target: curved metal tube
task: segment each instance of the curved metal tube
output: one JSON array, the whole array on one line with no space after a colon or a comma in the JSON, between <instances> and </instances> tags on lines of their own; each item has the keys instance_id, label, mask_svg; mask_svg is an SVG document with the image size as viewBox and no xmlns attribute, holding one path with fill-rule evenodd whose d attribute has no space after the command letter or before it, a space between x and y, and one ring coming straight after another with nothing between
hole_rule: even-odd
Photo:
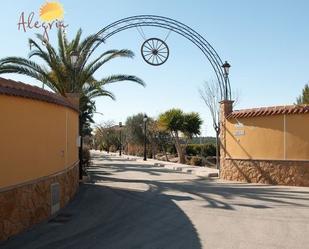
<instances>
[{"instance_id":1,"label":"curved metal tube","mask_svg":"<svg viewBox=\"0 0 309 249\"><path fill-rule=\"evenodd\" d=\"M90 57L92 53L99 45L110 37L124 30L137 27L146 26L158 27L170 30L186 38L199 48L203 53L207 59L210 63L216 75L220 89L221 99L227 100L231 100L231 88L229 78L225 81L223 68L221 66L223 63L217 52L215 50L205 38L191 28L184 24L180 22L167 17L152 15L140 15L136 16L133 16L121 19L110 24L105 27L96 34L101 37L102 41L97 44L89 54Z\"/></svg>"}]
</instances>

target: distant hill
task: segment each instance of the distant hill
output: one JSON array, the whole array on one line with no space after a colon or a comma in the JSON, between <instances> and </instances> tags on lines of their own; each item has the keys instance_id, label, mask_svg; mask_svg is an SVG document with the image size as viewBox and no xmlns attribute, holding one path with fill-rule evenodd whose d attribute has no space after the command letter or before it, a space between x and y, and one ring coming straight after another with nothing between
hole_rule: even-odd
<instances>
[{"instance_id":1,"label":"distant hill","mask_svg":"<svg viewBox=\"0 0 309 249\"><path fill-rule=\"evenodd\" d=\"M208 143L215 144L216 142L216 138L214 137L195 137L193 138L191 143L194 144L203 144Z\"/></svg>"}]
</instances>

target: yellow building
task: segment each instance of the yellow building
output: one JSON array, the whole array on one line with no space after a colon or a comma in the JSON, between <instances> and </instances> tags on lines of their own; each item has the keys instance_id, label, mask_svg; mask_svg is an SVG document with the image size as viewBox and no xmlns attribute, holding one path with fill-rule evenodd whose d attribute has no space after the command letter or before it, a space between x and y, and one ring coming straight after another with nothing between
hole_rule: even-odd
<instances>
[{"instance_id":1,"label":"yellow building","mask_svg":"<svg viewBox=\"0 0 309 249\"><path fill-rule=\"evenodd\" d=\"M309 105L299 105L268 107L243 110L237 111L232 111L232 101L225 101L221 103L221 139L222 143L221 158L221 170L220 174L222 178L230 180L236 180L250 182L259 182L264 183L309 186L309 134L308 130L309 124Z\"/></svg>"},{"instance_id":2,"label":"yellow building","mask_svg":"<svg viewBox=\"0 0 309 249\"><path fill-rule=\"evenodd\" d=\"M32 225L45 219L62 207L72 198L78 187L78 149L77 145L78 135L78 110L66 99L60 96L33 86L0 78L0 111L1 115L0 128L0 165L1 169L0 180L0 240L6 238L23 230Z\"/></svg>"}]
</instances>

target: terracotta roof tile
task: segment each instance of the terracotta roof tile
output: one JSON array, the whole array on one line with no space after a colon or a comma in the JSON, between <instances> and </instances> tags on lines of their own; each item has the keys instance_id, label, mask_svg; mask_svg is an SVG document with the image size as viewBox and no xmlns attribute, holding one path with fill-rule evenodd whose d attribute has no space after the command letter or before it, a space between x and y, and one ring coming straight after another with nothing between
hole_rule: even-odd
<instances>
[{"instance_id":1,"label":"terracotta roof tile","mask_svg":"<svg viewBox=\"0 0 309 249\"><path fill-rule=\"evenodd\" d=\"M0 77L0 94L28 98L37 100L45 102L52 103L70 108L76 111L78 111L79 110L66 99L66 98L59 95L46 90L44 90L38 87L29 85L24 83L6 79Z\"/></svg>"},{"instance_id":2,"label":"terracotta roof tile","mask_svg":"<svg viewBox=\"0 0 309 249\"><path fill-rule=\"evenodd\" d=\"M237 110L234 111L227 116L227 119L234 118L246 118L260 116L283 115L281 114L300 114L309 113L309 105L291 105L287 106L283 106L265 107L249 109Z\"/></svg>"}]
</instances>

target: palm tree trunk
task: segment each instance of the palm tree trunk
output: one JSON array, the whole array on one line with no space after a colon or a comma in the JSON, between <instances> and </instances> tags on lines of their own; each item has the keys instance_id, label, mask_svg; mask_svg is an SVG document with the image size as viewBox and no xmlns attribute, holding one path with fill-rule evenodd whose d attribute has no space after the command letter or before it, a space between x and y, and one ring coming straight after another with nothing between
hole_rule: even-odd
<instances>
[{"instance_id":1,"label":"palm tree trunk","mask_svg":"<svg viewBox=\"0 0 309 249\"><path fill-rule=\"evenodd\" d=\"M183 150L181 147L180 140L178 134L178 132L175 132L175 144L179 159L178 162L182 164L186 163L185 162L185 158Z\"/></svg>"}]
</instances>

